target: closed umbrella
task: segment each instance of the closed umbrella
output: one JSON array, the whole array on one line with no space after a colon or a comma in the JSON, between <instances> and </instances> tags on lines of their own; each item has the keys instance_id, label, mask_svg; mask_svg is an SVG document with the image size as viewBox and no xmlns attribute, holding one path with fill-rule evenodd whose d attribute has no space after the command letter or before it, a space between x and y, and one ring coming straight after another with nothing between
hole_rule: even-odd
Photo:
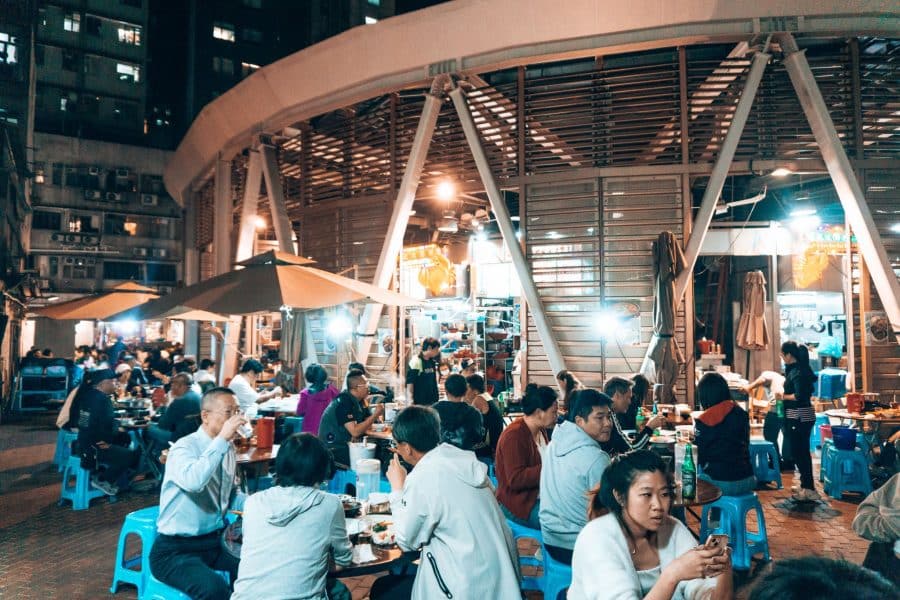
<instances>
[{"instance_id":1,"label":"closed umbrella","mask_svg":"<svg viewBox=\"0 0 900 600\"><path fill-rule=\"evenodd\" d=\"M679 365L684 363L684 357L674 337L676 304L674 294L674 283L677 276L685 267L685 259L673 233L664 230L653 244L653 250L655 273L655 289L653 323L654 332L647 355L641 370L649 379L663 385L663 394L659 401L670 402L674 399L674 387Z\"/></svg>"},{"instance_id":2,"label":"closed umbrella","mask_svg":"<svg viewBox=\"0 0 900 600\"><path fill-rule=\"evenodd\" d=\"M110 291L36 309L33 313L39 317L45 317L58 320L99 320L104 321L116 314L155 299L159 297L154 289L132 282L126 282L116 286Z\"/></svg>"},{"instance_id":3,"label":"closed umbrella","mask_svg":"<svg viewBox=\"0 0 900 600\"><path fill-rule=\"evenodd\" d=\"M750 351L766 350L769 345L768 335L765 318L766 281L763 273L759 270L746 273L743 285L742 311L737 330L735 343L737 347L747 350L747 360L745 376L749 379L750 363Z\"/></svg>"}]
</instances>

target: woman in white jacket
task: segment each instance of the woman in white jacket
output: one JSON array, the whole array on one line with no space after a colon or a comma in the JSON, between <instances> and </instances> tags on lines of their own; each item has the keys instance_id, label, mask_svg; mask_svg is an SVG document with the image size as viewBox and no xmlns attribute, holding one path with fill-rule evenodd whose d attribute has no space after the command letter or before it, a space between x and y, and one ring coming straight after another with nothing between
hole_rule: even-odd
<instances>
[{"instance_id":1,"label":"woman in white jacket","mask_svg":"<svg viewBox=\"0 0 900 600\"><path fill-rule=\"evenodd\" d=\"M520 600L517 550L496 499L484 464L478 461L473 452L462 450L449 444L439 444L441 437L439 418L435 410L427 407L411 406L399 413L394 421L393 434L397 452L386 474L391 484L391 504L397 543L404 550L421 550L421 559L412 588L412 600L482 600L486 598L502 600ZM398 591L405 583L394 580L384 590L378 581L372 590L372 598L403 596ZM399 461L400 457L415 468L409 475Z\"/></svg>"},{"instance_id":2,"label":"woman in white jacket","mask_svg":"<svg viewBox=\"0 0 900 600\"><path fill-rule=\"evenodd\" d=\"M588 523L577 538L573 558L573 579L568 594L569 600L698 599L724 600L732 597L731 555L728 548L698 546L690 531L679 521L669 516L672 500L672 483L659 456L649 450L639 450L616 457L602 476L599 500L611 512Z\"/></svg>"}]
</instances>

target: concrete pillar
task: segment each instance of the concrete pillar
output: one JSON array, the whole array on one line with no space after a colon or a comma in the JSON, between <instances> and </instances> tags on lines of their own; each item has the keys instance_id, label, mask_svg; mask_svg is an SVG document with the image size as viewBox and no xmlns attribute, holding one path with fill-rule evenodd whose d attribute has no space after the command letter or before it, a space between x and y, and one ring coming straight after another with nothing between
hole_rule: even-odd
<instances>
[{"instance_id":1,"label":"concrete pillar","mask_svg":"<svg viewBox=\"0 0 900 600\"><path fill-rule=\"evenodd\" d=\"M292 254L296 254L293 243L291 223L287 213L283 189L275 148L267 145L261 145L260 149L261 165L264 174L273 224L280 251Z\"/></svg>"}]
</instances>

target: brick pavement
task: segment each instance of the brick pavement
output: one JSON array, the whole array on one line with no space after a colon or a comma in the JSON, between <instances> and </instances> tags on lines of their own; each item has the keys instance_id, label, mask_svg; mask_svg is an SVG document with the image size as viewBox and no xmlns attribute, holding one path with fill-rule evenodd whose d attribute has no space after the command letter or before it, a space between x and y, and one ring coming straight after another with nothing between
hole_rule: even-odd
<instances>
[{"instance_id":1,"label":"brick pavement","mask_svg":"<svg viewBox=\"0 0 900 600\"><path fill-rule=\"evenodd\" d=\"M0 428L0 598L18 599L61 598L135 598L134 589L126 585L114 596L109 594L116 543L120 526L126 513L158 503L156 494L129 493L112 505L105 499L94 500L89 510L76 512L56 505L61 480L52 461L56 434L51 416L36 416L4 423ZM809 554L842 557L854 563L862 563L868 543L854 534L851 525L859 498L845 497L844 501L831 500L800 511L789 498L791 477L785 477L783 490L766 490L758 492L765 511L771 554L775 560ZM355 600L365 598L375 576L346 579ZM742 578L738 598L746 595L746 578ZM696 530L696 520L689 518L689 525ZM529 598L539 598L541 594L530 594Z\"/></svg>"}]
</instances>

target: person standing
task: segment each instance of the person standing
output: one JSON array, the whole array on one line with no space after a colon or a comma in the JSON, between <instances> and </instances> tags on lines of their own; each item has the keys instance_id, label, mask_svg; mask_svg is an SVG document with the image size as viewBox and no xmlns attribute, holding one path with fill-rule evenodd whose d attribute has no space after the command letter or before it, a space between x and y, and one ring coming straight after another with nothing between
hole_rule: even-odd
<instances>
[{"instance_id":1,"label":"person standing","mask_svg":"<svg viewBox=\"0 0 900 600\"><path fill-rule=\"evenodd\" d=\"M346 381L347 389L334 398L322 414L318 432L318 436L333 453L335 461L352 469L350 462L348 442L363 435L384 412L384 404L375 404L372 414L368 413L369 387L367 379L362 371L352 370L347 375Z\"/></svg>"},{"instance_id":2,"label":"person standing","mask_svg":"<svg viewBox=\"0 0 900 600\"><path fill-rule=\"evenodd\" d=\"M160 511L157 523L158 534L150 553L150 570L158 580L185 593L195 600L227 600L231 593L230 586L216 571L227 570L234 582L239 562L221 548L220 537L225 525L225 515L230 508L242 509L243 498L236 485L236 453L231 441L239 428L247 422L240 412L236 398L230 388L212 388L203 396L201 415L202 425L196 432L181 439L170 449L160 495Z\"/></svg>"},{"instance_id":3,"label":"person standing","mask_svg":"<svg viewBox=\"0 0 900 600\"><path fill-rule=\"evenodd\" d=\"M111 395L115 392L116 374L110 369L101 369L90 373L91 386L79 400L78 439L82 460L82 466L93 471L100 465L105 465L105 469L91 475L91 484L109 495L117 495L119 478L125 474L128 470L137 466L140 456L139 451L130 449L130 437L117 429Z\"/></svg>"},{"instance_id":4,"label":"person standing","mask_svg":"<svg viewBox=\"0 0 900 600\"><path fill-rule=\"evenodd\" d=\"M809 363L808 347L789 341L782 344L781 351L786 368L786 380L782 398L785 407L784 434L789 437L792 457L800 473L801 485L792 487L794 500L804 502L818 501L820 497L814 486L810 448L810 437L816 417L811 401L816 379Z\"/></svg>"},{"instance_id":5,"label":"person standing","mask_svg":"<svg viewBox=\"0 0 900 600\"><path fill-rule=\"evenodd\" d=\"M428 337L422 341L420 354L410 361L406 378L408 400L417 405L431 405L437 402L439 398L437 374L438 376L438 358L440 354L440 343L436 338Z\"/></svg>"}]
</instances>

